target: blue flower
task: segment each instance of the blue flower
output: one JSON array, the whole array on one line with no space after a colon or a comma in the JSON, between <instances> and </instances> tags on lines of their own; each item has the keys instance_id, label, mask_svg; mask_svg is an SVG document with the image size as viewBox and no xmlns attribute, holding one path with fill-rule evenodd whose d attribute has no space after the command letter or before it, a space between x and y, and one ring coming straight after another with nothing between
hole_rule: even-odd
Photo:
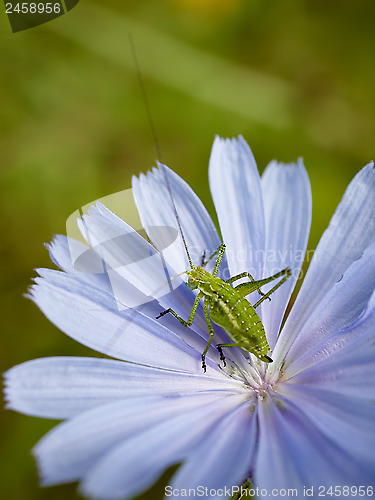
<instances>
[{"instance_id":1,"label":"blue flower","mask_svg":"<svg viewBox=\"0 0 375 500\"><path fill-rule=\"evenodd\" d=\"M281 330L283 318L300 270L307 243L311 216L310 186L302 161L288 165L271 163L260 178L251 151L241 136L238 140L215 140L210 161L210 186L227 251L220 270L224 278L249 270L257 280L289 266L293 276L259 307L274 362L267 364L238 349L224 349L228 364L224 368L213 344L207 354L207 374L201 369L201 355L209 335L201 306L191 327L186 328L170 315L155 319L162 310L170 307L187 320L195 294L177 280L174 289L151 300L161 285L161 272L154 259L144 259L106 273L84 273L76 269L71 258L71 247L83 245L58 235L50 245L51 258L63 271L41 269L31 292L33 300L54 324L73 339L114 359L62 357L37 359L12 368L6 374L8 408L30 415L65 420L46 435L33 449L44 485L79 481L82 494L99 499L127 499L149 488L170 465L182 463L170 482L176 495L184 489L205 487L209 498L222 498L221 488L239 485L250 477L255 488L277 497L281 489L296 489L301 499L305 488L312 488L315 496L333 486L338 496L348 496L346 488L353 487L349 496L370 496L375 477L375 173L373 163L366 166L351 182L316 250L299 293ZM205 208L186 183L168 169L169 179L187 242L195 264L218 247L221 241ZM133 190L143 227L176 226L162 170L158 169L133 181ZM79 224L88 241L104 241L133 230L99 203ZM109 251L116 262L129 261L129 253L156 254L152 246L138 234L131 245L114 244ZM171 277L188 269L185 252L167 249L162 253ZM229 338L215 325L215 345ZM126 307L135 301L143 302L141 307ZM113 277L121 296L114 292Z\"/></svg>"}]
</instances>

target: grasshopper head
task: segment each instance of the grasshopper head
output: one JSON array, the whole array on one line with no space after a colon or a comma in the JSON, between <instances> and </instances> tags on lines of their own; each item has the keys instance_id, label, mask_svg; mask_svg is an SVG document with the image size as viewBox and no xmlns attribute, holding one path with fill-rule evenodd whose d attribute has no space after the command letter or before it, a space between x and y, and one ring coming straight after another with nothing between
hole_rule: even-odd
<instances>
[{"instance_id":1,"label":"grasshopper head","mask_svg":"<svg viewBox=\"0 0 375 500\"><path fill-rule=\"evenodd\" d=\"M204 275L209 273L206 272L201 266L196 267L198 268L193 268L189 271L187 273L188 276L188 280L186 284L189 288L190 290L194 290L200 287L198 285L204 281Z\"/></svg>"}]
</instances>

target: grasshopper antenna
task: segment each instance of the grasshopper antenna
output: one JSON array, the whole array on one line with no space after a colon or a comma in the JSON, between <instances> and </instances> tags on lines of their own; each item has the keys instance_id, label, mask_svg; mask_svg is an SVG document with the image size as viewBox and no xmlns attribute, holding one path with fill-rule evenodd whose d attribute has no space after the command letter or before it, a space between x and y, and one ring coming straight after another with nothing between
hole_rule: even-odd
<instances>
[{"instance_id":1,"label":"grasshopper antenna","mask_svg":"<svg viewBox=\"0 0 375 500\"><path fill-rule=\"evenodd\" d=\"M170 183L168 177L166 168L162 160L161 150L154 123L152 117L145 87L142 74L135 49L133 38L131 32L129 35L129 42L135 65L138 78L147 115L155 146L158 162L163 174L169 196L171 201L174 214L176 220L191 269L195 267L193 264L182 228L174 200Z\"/></svg>"}]
</instances>

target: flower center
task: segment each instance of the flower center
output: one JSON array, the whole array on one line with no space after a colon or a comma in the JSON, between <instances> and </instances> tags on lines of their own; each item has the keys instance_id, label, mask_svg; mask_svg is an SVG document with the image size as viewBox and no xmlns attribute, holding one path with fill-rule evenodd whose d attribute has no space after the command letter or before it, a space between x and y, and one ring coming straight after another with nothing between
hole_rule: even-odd
<instances>
[{"instance_id":1,"label":"flower center","mask_svg":"<svg viewBox=\"0 0 375 500\"><path fill-rule=\"evenodd\" d=\"M243 382L244 386L250 393L251 397L262 399L271 394L273 386L273 384L268 381L266 375L267 365L252 355L248 360L248 366L245 367L241 366L233 361L227 362L227 366L223 368L230 377L236 380Z\"/></svg>"}]
</instances>

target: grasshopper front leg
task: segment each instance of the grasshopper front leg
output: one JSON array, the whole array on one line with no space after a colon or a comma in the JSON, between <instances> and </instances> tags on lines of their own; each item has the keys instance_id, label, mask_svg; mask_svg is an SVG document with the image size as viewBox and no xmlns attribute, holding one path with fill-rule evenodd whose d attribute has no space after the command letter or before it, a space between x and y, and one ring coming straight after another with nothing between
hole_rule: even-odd
<instances>
[{"instance_id":1,"label":"grasshopper front leg","mask_svg":"<svg viewBox=\"0 0 375 500\"><path fill-rule=\"evenodd\" d=\"M188 320L186 321L177 314L174 310L170 308L160 313L156 318L157 319L169 313L170 313L179 320L182 325L186 326L190 326L193 322L198 306L200 300L204 295L201 291L196 297L194 302L193 307ZM206 367L205 358L208 350L213 340L214 332L208 312L208 302L204 302L204 313L209 332L210 337L205 349L202 354L202 367L205 373L206 371Z\"/></svg>"},{"instance_id":2,"label":"grasshopper front leg","mask_svg":"<svg viewBox=\"0 0 375 500\"><path fill-rule=\"evenodd\" d=\"M166 310L160 313L156 318L157 320L168 313L170 313L179 320L182 325L187 326L185 327L190 326L193 322L198 306L200 300L203 296L203 292L200 292L196 297L189 317L187 321L186 321L177 314L173 309L169 308Z\"/></svg>"}]
</instances>

